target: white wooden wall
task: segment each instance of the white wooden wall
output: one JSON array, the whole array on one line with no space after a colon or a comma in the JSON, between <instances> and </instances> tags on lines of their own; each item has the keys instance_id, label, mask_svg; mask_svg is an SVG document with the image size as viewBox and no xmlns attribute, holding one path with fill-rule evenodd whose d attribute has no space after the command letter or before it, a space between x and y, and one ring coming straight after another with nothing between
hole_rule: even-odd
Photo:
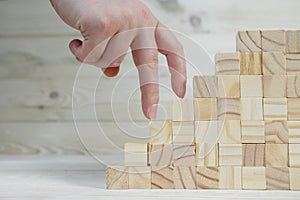
<instances>
[{"instance_id":1,"label":"white wooden wall","mask_svg":"<svg viewBox=\"0 0 300 200\"><path fill-rule=\"evenodd\" d=\"M78 33L65 25L57 16L51 7L49 1L43 0L6 0L0 2L0 154L48 154L52 155L69 154L86 154L77 134L72 115L72 91L76 74L80 67L68 50L68 42L75 37L81 37ZM295 29L300 29L300 1L296 0L200 0L144 0L159 19L168 26L192 38L191 40L183 39L187 54L201 73L215 73L211 63L197 58L197 51L192 40L201 44L208 52L211 59L217 51L235 51L235 32L244 29L270 29L274 28ZM92 67L84 68L86 73L80 75L80 90L75 97L75 102L80 111L76 115L81 138L93 152L110 153L112 149L122 148L124 142L132 141L139 137L146 137L148 133L148 122L143 116L140 105L139 90L134 93L128 104L128 96L125 91L131 90L138 85L137 71L131 71L125 77L121 76L134 68L131 58L128 56L118 77L113 79L104 78L96 91L95 105L97 115L102 132L98 128L94 113L89 109L93 104L92 93L95 86L93 79L101 74L100 70ZM169 86L169 76L165 67L161 67L161 82ZM161 98L164 105L169 105L170 97L170 92L162 89ZM114 116L111 108L111 97L114 87L117 95L113 102ZM189 82L197 71L189 67ZM133 137L125 135L124 130ZM111 146L110 139L116 146ZM190 86L188 95L192 94ZM126 114L128 106L130 115ZM161 58L161 64L166 62Z\"/></svg>"}]
</instances>

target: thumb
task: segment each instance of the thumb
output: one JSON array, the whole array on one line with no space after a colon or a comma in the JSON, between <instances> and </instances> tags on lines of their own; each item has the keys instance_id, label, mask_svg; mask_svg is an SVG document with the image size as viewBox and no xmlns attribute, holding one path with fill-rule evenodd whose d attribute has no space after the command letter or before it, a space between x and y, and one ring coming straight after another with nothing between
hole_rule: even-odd
<instances>
[{"instance_id":1,"label":"thumb","mask_svg":"<svg viewBox=\"0 0 300 200\"><path fill-rule=\"evenodd\" d=\"M78 60L82 62L83 61L82 54L82 46L83 42L81 40L76 39L72 40L69 44L69 48L72 53L77 59Z\"/></svg>"}]
</instances>

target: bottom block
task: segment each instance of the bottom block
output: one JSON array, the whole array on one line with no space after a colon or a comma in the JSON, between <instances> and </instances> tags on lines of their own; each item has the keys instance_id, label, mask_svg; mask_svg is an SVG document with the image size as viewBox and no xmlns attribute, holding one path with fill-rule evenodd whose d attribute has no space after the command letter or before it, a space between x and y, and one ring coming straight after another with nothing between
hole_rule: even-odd
<instances>
[{"instance_id":1,"label":"bottom block","mask_svg":"<svg viewBox=\"0 0 300 200\"><path fill-rule=\"evenodd\" d=\"M179 167L174 167L173 175L174 181L174 188L177 189L196 189L196 180L195 176L196 174L195 170L196 171L194 166L192 167L181 166Z\"/></svg>"},{"instance_id":2,"label":"bottom block","mask_svg":"<svg viewBox=\"0 0 300 200\"><path fill-rule=\"evenodd\" d=\"M149 167L128 167L129 171L128 180L128 188L131 189L151 189L151 168Z\"/></svg>"},{"instance_id":3,"label":"bottom block","mask_svg":"<svg viewBox=\"0 0 300 200\"><path fill-rule=\"evenodd\" d=\"M219 170L219 189L224 189L241 190L242 188L242 168L240 167L220 167Z\"/></svg>"},{"instance_id":4,"label":"bottom block","mask_svg":"<svg viewBox=\"0 0 300 200\"><path fill-rule=\"evenodd\" d=\"M276 167L267 167L266 170L266 185L268 190L288 190L290 189L289 172L289 168L285 167L286 168Z\"/></svg>"},{"instance_id":5,"label":"bottom block","mask_svg":"<svg viewBox=\"0 0 300 200\"><path fill-rule=\"evenodd\" d=\"M174 189L173 172L173 167L171 166L167 166L169 167L152 167L151 178L152 176L151 183L151 188L154 189Z\"/></svg>"},{"instance_id":6,"label":"bottom block","mask_svg":"<svg viewBox=\"0 0 300 200\"><path fill-rule=\"evenodd\" d=\"M108 166L106 169L106 189L128 189L128 168L123 166Z\"/></svg>"},{"instance_id":7,"label":"bottom block","mask_svg":"<svg viewBox=\"0 0 300 200\"><path fill-rule=\"evenodd\" d=\"M290 174L289 172L290 177L290 189L293 190L300 190L300 168L291 168L289 169L290 171L289 170Z\"/></svg>"},{"instance_id":8,"label":"bottom block","mask_svg":"<svg viewBox=\"0 0 300 200\"><path fill-rule=\"evenodd\" d=\"M219 187L219 171L218 167L198 167L197 166L196 171L197 189L218 189Z\"/></svg>"},{"instance_id":9,"label":"bottom block","mask_svg":"<svg viewBox=\"0 0 300 200\"><path fill-rule=\"evenodd\" d=\"M249 189L258 190L262 190L266 189L266 172L265 167L243 167L242 170L242 188L247 190Z\"/></svg>"}]
</instances>

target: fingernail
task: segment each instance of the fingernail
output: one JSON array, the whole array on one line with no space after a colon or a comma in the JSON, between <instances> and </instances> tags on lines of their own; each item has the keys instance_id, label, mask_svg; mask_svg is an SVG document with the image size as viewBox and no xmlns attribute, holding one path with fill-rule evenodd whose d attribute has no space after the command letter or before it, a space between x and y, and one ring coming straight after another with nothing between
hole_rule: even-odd
<instances>
[{"instance_id":1,"label":"fingernail","mask_svg":"<svg viewBox=\"0 0 300 200\"><path fill-rule=\"evenodd\" d=\"M157 115L157 109L158 105L156 104L154 104L149 108L148 115L150 119L155 119Z\"/></svg>"},{"instance_id":2,"label":"fingernail","mask_svg":"<svg viewBox=\"0 0 300 200\"><path fill-rule=\"evenodd\" d=\"M184 98L186 90L186 85L185 84L181 86L179 90L179 96L180 98Z\"/></svg>"}]
</instances>

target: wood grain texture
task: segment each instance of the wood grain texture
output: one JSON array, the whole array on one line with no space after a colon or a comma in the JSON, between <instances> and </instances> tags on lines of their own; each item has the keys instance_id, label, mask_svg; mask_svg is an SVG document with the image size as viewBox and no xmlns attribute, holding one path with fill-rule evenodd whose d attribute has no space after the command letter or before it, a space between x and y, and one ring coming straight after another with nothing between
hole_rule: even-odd
<instances>
[{"instance_id":1,"label":"wood grain texture","mask_svg":"<svg viewBox=\"0 0 300 200\"><path fill-rule=\"evenodd\" d=\"M243 166L251 167L254 166L265 166L265 144L243 144Z\"/></svg>"},{"instance_id":2,"label":"wood grain texture","mask_svg":"<svg viewBox=\"0 0 300 200\"><path fill-rule=\"evenodd\" d=\"M242 75L261 75L262 73L262 57L261 53L255 52L244 52L240 54L241 58L240 73Z\"/></svg>"},{"instance_id":3,"label":"wood grain texture","mask_svg":"<svg viewBox=\"0 0 300 200\"><path fill-rule=\"evenodd\" d=\"M168 166L166 167L151 167L151 189L174 189L173 170L174 169L172 166Z\"/></svg>"},{"instance_id":4,"label":"wood grain texture","mask_svg":"<svg viewBox=\"0 0 300 200\"><path fill-rule=\"evenodd\" d=\"M288 190L290 189L289 168L287 167L283 168L277 167L267 167L266 170L266 184L267 190Z\"/></svg>"},{"instance_id":5,"label":"wood grain texture","mask_svg":"<svg viewBox=\"0 0 300 200\"><path fill-rule=\"evenodd\" d=\"M174 167L173 175L174 181L174 188L177 189L196 189L196 170L194 166L184 167L185 166L181 166L179 167Z\"/></svg>"},{"instance_id":6,"label":"wood grain texture","mask_svg":"<svg viewBox=\"0 0 300 200\"><path fill-rule=\"evenodd\" d=\"M286 32L287 48L287 52L292 53L299 53L300 51L300 31L298 30L289 30L287 31Z\"/></svg>"},{"instance_id":7,"label":"wood grain texture","mask_svg":"<svg viewBox=\"0 0 300 200\"><path fill-rule=\"evenodd\" d=\"M121 189L123 190L128 189L129 185L128 172L128 168L123 166L108 166L106 169L106 189Z\"/></svg>"},{"instance_id":8,"label":"wood grain texture","mask_svg":"<svg viewBox=\"0 0 300 200\"><path fill-rule=\"evenodd\" d=\"M219 144L219 166L242 166L243 162L243 157L242 144Z\"/></svg>"},{"instance_id":9,"label":"wood grain texture","mask_svg":"<svg viewBox=\"0 0 300 200\"><path fill-rule=\"evenodd\" d=\"M261 31L257 31L256 30L252 31L240 31L237 33L236 40L236 50L242 52L260 52L261 50Z\"/></svg>"},{"instance_id":10,"label":"wood grain texture","mask_svg":"<svg viewBox=\"0 0 300 200\"><path fill-rule=\"evenodd\" d=\"M263 85L262 76L260 75L241 75L240 77L240 81L241 97L263 97Z\"/></svg>"},{"instance_id":11,"label":"wood grain texture","mask_svg":"<svg viewBox=\"0 0 300 200\"><path fill-rule=\"evenodd\" d=\"M262 190L266 189L266 171L265 167L243 167L242 170L242 189L246 190L250 189L251 190Z\"/></svg>"},{"instance_id":12,"label":"wood grain texture","mask_svg":"<svg viewBox=\"0 0 300 200\"><path fill-rule=\"evenodd\" d=\"M242 167L219 167L219 189L224 189L237 190L241 190L242 188Z\"/></svg>"},{"instance_id":13,"label":"wood grain texture","mask_svg":"<svg viewBox=\"0 0 300 200\"><path fill-rule=\"evenodd\" d=\"M288 130L288 135L289 143L291 144L296 143L300 144L300 121L289 121L287 122Z\"/></svg>"},{"instance_id":14,"label":"wood grain texture","mask_svg":"<svg viewBox=\"0 0 300 200\"><path fill-rule=\"evenodd\" d=\"M173 116L173 121L193 121L194 119L194 112L193 103L193 99L177 99L173 101L173 110L172 108Z\"/></svg>"},{"instance_id":15,"label":"wood grain texture","mask_svg":"<svg viewBox=\"0 0 300 200\"><path fill-rule=\"evenodd\" d=\"M193 94L194 98L211 98L218 97L218 90L217 77L215 76L194 76L193 81Z\"/></svg>"},{"instance_id":16,"label":"wood grain texture","mask_svg":"<svg viewBox=\"0 0 300 200\"><path fill-rule=\"evenodd\" d=\"M288 75L287 78L287 97L290 98L296 98L300 97L300 76L296 75Z\"/></svg>"},{"instance_id":17,"label":"wood grain texture","mask_svg":"<svg viewBox=\"0 0 300 200\"><path fill-rule=\"evenodd\" d=\"M171 144L172 142L172 125L171 121L152 121L151 120L149 130L150 128L150 144Z\"/></svg>"},{"instance_id":18,"label":"wood grain texture","mask_svg":"<svg viewBox=\"0 0 300 200\"><path fill-rule=\"evenodd\" d=\"M149 163L151 166L160 167L166 167L172 164L173 156L173 148L172 144L166 144L156 145L150 144L149 147Z\"/></svg>"},{"instance_id":19,"label":"wood grain texture","mask_svg":"<svg viewBox=\"0 0 300 200\"><path fill-rule=\"evenodd\" d=\"M224 98L239 98L240 96L240 79L238 75L218 75L218 85L219 97Z\"/></svg>"},{"instance_id":20,"label":"wood grain texture","mask_svg":"<svg viewBox=\"0 0 300 200\"><path fill-rule=\"evenodd\" d=\"M197 166L196 171L197 189L203 190L204 189L218 189L219 187L219 168L217 167L198 167Z\"/></svg>"},{"instance_id":21,"label":"wood grain texture","mask_svg":"<svg viewBox=\"0 0 300 200\"><path fill-rule=\"evenodd\" d=\"M218 126L218 122L216 121L195 121L195 140L197 144L207 143L208 144L216 144L219 138Z\"/></svg>"},{"instance_id":22,"label":"wood grain texture","mask_svg":"<svg viewBox=\"0 0 300 200\"><path fill-rule=\"evenodd\" d=\"M264 121L241 121L241 127L242 143L265 143L265 125Z\"/></svg>"},{"instance_id":23,"label":"wood grain texture","mask_svg":"<svg viewBox=\"0 0 300 200\"><path fill-rule=\"evenodd\" d=\"M215 56L216 75L239 75L240 73L240 54L237 52L228 52L224 53L217 53Z\"/></svg>"},{"instance_id":24,"label":"wood grain texture","mask_svg":"<svg viewBox=\"0 0 300 200\"><path fill-rule=\"evenodd\" d=\"M172 122L173 140L173 144L194 144L195 142L194 126L194 122L190 121L191 122L184 121L186 122Z\"/></svg>"},{"instance_id":25,"label":"wood grain texture","mask_svg":"<svg viewBox=\"0 0 300 200\"><path fill-rule=\"evenodd\" d=\"M288 116L288 99L286 98L264 98L264 120L269 120L267 121L276 120L287 120Z\"/></svg>"},{"instance_id":26,"label":"wood grain texture","mask_svg":"<svg viewBox=\"0 0 300 200\"><path fill-rule=\"evenodd\" d=\"M128 167L129 172L128 183L128 189L151 189L151 167L135 167L131 166L133 167Z\"/></svg>"},{"instance_id":27,"label":"wood grain texture","mask_svg":"<svg viewBox=\"0 0 300 200\"><path fill-rule=\"evenodd\" d=\"M265 158L266 166L269 167L288 167L288 159L289 161L288 154L288 145L286 144L266 144L265 149Z\"/></svg>"},{"instance_id":28,"label":"wood grain texture","mask_svg":"<svg viewBox=\"0 0 300 200\"><path fill-rule=\"evenodd\" d=\"M294 121L292 120L296 121L300 120L300 99L298 98L288 98L287 106L287 110L288 120L290 121Z\"/></svg>"},{"instance_id":29,"label":"wood grain texture","mask_svg":"<svg viewBox=\"0 0 300 200\"><path fill-rule=\"evenodd\" d=\"M262 98L241 98L241 120L263 120L263 105Z\"/></svg>"},{"instance_id":30,"label":"wood grain texture","mask_svg":"<svg viewBox=\"0 0 300 200\"><path fill-rule=\"evenodd\" d=\"M300 168L291 168L293 167L289 168L290 188L292 190L300 190Z\"/></svg>"},{"instance_id":31,"label":"wood grain texture","mask_svg":"<svg viewBox=\"0 0 300 200\"><path fill-rule=\"evenodd\" d=\"M287 74L290 75L299 75L300 73L300 54L296 53L298 54L286 54L286 66Z\"/></svg>"},{"instance_id":32,"label":"wood grain texture","mask_svg":"<svg viewBox=\"0 0 300 200\"><path fill-rule=\"evenodd\" d=\"M241 118L241 99L239 98L218 98L218 120L240 120Z\"/></svg>"},{"instance_id":33,"label":"wood grain texture","mask_svg":"<svg viewBox=\"0 0 300 200\"><path fill-rule=\"evenodd\" d=\"M267 52L285 52L286 50L286 35L284 30L263 30L262 33L262 51Z\"/></svg>"},{"instance_id":34,"label":"wood grain texture","mask_svg":"<svg viewBox=\"0 0 300 200\"><path fill-rule=\"evenodd\" d=\"M219 158L218 149L218 144L213 144L203 143L201 144L196 144L196 166L206 166L217 167L218 165L218 156Z\"/></svg>"},{"instance_id":35,"label":"wood grain texture","mask_svg":"<svg viewBox=\"0 0 300 200\"><path fill-rule=\"evenodd\" d=\"M208 121L213 120L217 120L218 116L217 109L217 98L194 98L194 119L197 121L203 121L207 120Z\"/></svg>"},{"instance_id":36,"label":"wood grain texture","mask_svg":"<svg viewBox=\"0 0 300 200\"><path fill-rule=\"evenodd\" d=\"M173 165L177 167L178 166L196 166L196 149L195 145L182 145L174 144L173 147Z\"/></svg>"},{"instance_id":37,"label":"wood grain texture","mask_svg":"<svg viewBox=\"0 0 300 200\"><path fill-rule=\"evenodd\" d=\"M300 144L289 144L289 166L291 167L295 167L299 168L300 166Z\"/></svg>"},{"instance_id":38,"label":"wood grain texture","mask_svg":"<svg viewBox=\"0 0 300 200\"><path fill-rule=\"evenodd\" d=\"M125 157L125 166L147 166L148 164L148 144L131 143L127 143L124 145Z\"/></svg>"},{"instance_id":39,"label":"wood grain texture","mask_svg":"<svg viewBox=\"0 0 300 200\"><path fill-rule=\"evenodd\" d=\"M263 52L263 74L266 75L276 75L274 74L281 75L285 75L286 73L286 58L284 53L282 52Z\"/></svg>"},{"instance_id":40,"label":"wood grain texture","mask_svg":"<svg viewBox=\"0 0 300 200\"><path fill-rule=\"evenodd\" d=\"M241 131L240 120L226 120L224 121L218 121L218 132L220 136L218 143L235 144L241 143Z\"/></svg>"},{"instance_id":41,"label":"wood grain texture","mask_svg":"<svg viewBox=\"0 0 300 200\"><path fill-rule=\"evenodd\" d=\"M264 98L279 98L286 97L286 83L287 77L284 75L264 75L263 78Z\"/></svg>"},{"instance_id":42,"label":"wood grain texture","mask_svg":"<svg viewBox=\"0 0 300 200\"><path fill-rule=\"evenodd\" d=\"M265 121L265 129L266 143L287 144L289 143L288 128L288 126L287 121Z\"/></svg>"}]
</instances>

